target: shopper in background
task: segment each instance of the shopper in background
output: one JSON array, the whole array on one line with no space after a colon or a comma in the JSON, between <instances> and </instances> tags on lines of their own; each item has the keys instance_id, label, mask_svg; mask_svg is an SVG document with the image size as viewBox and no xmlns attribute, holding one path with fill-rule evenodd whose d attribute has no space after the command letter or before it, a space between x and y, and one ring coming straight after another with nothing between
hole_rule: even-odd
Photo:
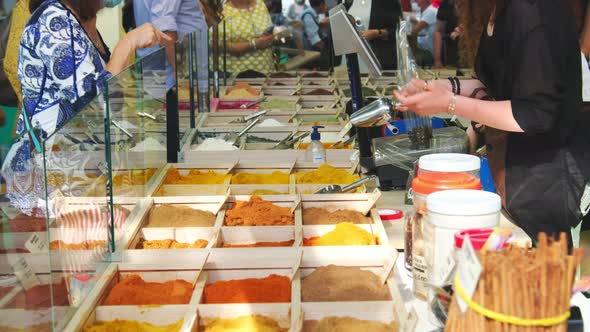
<instances>
[{"instance_id":1,"label":"shopper in background","mask_svg":"<svg viewBox=\"0 0 590 332\"><path fill-rule=\"evenodd\" d=\"M419 5L421 13L419 17L413 22L412 35L413 36L417 37L417 47L415 51L415 55L418 65L423 66L432 66L434 62L433 52L434 54L433 37L436 24L437 9L432 5L430 0L418 0L415 2Z\"/></svg>"},{"instance_id":2,"label":"shopper in background","mask_svg":"<svg viewBox=\"0 0 590 332\"><path fill-rule=\"evenodd\" d=\"M153 24L155 28L165 33L172 41L166 48L166 55L170 64L175 64L175 43L181 40L190 33L194 32L201 31L199 35L200 39L198 45L199 58L207 58L207 37L208 29L205 16L201 10L198 0L169 0L165 1L155 0L134 0L133 7L136 25L141 25L147 23ZM175 76L172 66L168 66L167 81L167 88L169 89L175 85ZM155 51L157 47L146 49L141 49L137 51L137 58L139 59ZM206 77L199 77L199 91L206 90L208 83ZM199 68L199 72L203 72L208 73L206 62L200 62Z\"/></svg>"},{"instance_id":3,"label":"shopper in background","mask_svg":"<svg viewBox=\"0 0 590 332\"><path fill-rule=\"evenodd\" d=\"M2 172L7 184L8 196L11 200L11 204L29 215L37 205L39 200L45 196L42 168L35 155L41 152L41 142L50 136L104 89L105 81L128 66L135 50L170 41L169 37L157 30L150 24L144 25L126 35L116 46L111 55L96 27L96 14L104 5L115 6L118 1L96 0L31 0L30 7L32 14L26 26L21 39L18 64L18 74L22 87L24 106L17 123L17 135L23 133L22 137L12 146L3 165Z\"/></svg>"},{"instance_id":4,"label":"shopper in background","mask_svg":"<svg viewBox=\"0 0 590 332\"><path fill-rule=\"evenodd\" d=\"M460 34L460 30L457 17L455 13L455 0L443 0L440 5L438 10L436 27L433 37L434 59L434 67L439 69L445 66L458 66L458 39Z\"/></svg>"},{"instance_id":5,"label":"shopper in background","mask_svg":"<svg viewBox=\"0 0 590 332\"><path fill-rule=\"evenodd\" d=\"M286 16L288 20L293 21L298 19L305 10L309 8L309 7L306 3L305 5L306 0L295 0L289 7L287 11L287 15Z\"/></svg>"},{"instance_id":6,"label":"shopper in background","mask_svg":"<svg viewBox=\"0 0 590 332\"><path fill-rule=\"evenodd\" d=\"M283 14L282 5L282 1L280 0L265 0L265 3L270 14L272 23L273 25L278 26L286 25L286 20L284 15Z\"/></svg>"},{"instance_id":7,"label":"shopper in background","mask_svg":"<svg viewBox=\"0 0 590 332\"><path fill-rule=\"evenodd\" d=\"M226 26L225 37L227 48L229 55L227 64L229 72L238 73L248 70L254 70L263 73L268 73L274 69L272 49L274 38L270 29L272 25L271 19L265 4L262 0L228 0L223 7L223 15L227 23ZM220 28L220 39L223 39L223 30Z\"/></svg>"},{"instance_id":8,"label":"shopper in background","mask_svg":"<svg viewBox=\"0 0 590 332\"><path fill-rule=\"evenodd\" d=\"M380 62L383 70L393 70L397 69L397 56L396 33L397 27L402 15L402 9L399 0L372 0L371 11L369 25L369 29L363 32L363 37L368 40L373 51Z\"/></svg>"},{"instance_id":9,"label":"shopper in background","mask_svg":"<svg viewBox=\"0 0 590 332\"><path fill-rule=\"evenodd\" d=\"M579 42L574 20L567 2L551 0L521 1L483 1L457 0L462 31L461 44L479 47L479 51L465 48L467 56L475 54L475 69L478 80L442 80L430 82L414 80L415 90L407 89L396 95L403 106L398 108L403 111L410 109L422 115L448 112L484 125L483 132L486 138L488 157L498 192L503 197L503 205L516 223L534 240L540 231L549 234L568 233L579 224L582 214L579 207L585 180L590 178L590 122L581 111L582 98ZM493 102L470 98L478 89L486 89Z\"/></svg>"}]
</instances>

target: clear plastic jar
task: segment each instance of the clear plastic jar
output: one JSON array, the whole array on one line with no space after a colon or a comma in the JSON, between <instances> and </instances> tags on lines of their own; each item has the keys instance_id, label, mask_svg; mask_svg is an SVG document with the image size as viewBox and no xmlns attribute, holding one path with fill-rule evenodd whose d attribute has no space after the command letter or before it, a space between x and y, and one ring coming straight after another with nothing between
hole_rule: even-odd
<instances>
[{"instance_id":1,"label":"clear plastic jar","mask_svg":"<svg viewBox=\"0 0 590 332\"><path fill-rule=\"evenodd\" d=\"M416 297L426 300L428 295L428 289L427 285L429 281L427 261L425 256L426 252L424 233L425 227L425 217L427 213L427 208L426 203L428 195L435 192L447 190L462 189L466 189L481 190L481 184L478 178L471 174L465 173L426 172L421 174L412 181L413 200L414 208L411 219L412 239L411 252L406 254L412 256L412 270L414 285L414 293Z\"/></svg>"}]
</instances>

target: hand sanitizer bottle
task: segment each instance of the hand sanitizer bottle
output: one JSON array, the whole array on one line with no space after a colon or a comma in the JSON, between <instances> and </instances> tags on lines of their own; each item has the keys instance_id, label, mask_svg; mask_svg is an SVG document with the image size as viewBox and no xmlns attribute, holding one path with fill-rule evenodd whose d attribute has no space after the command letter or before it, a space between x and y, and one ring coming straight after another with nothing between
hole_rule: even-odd
<instances>
[{"instance_id":1,"label":"hand sanitizer bottle","mask_svg":"<svg viewBox=\"0 0 590 332\"><path fill-rule=\"evenodd\" d=\"M315 163L320 164L326 163L326 152L325 148L321 142L321 137L320 133L318 129L325 127L321 126L313 126L313 130L311 136L311 142L306 150L306 157L307 161Z\"/></svg>"}]
</instances>

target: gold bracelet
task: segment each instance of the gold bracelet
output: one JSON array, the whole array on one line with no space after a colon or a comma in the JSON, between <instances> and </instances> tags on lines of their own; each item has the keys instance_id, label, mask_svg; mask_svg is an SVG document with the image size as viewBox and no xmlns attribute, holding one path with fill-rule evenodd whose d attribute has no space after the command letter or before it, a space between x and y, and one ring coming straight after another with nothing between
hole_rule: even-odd
<instances>
[{"instance_id":1,"label":"gold bracelet","mask_svg":"<svg viewBox=\"0 0 590 332\"><path fill-rule=\"evenodd\" d=\"M451 99L451 100L448 106L447 113L449 113L451 115L455 115L456 108L457 96L454 92L451 98Z\"/></svg>"}]
</instances>

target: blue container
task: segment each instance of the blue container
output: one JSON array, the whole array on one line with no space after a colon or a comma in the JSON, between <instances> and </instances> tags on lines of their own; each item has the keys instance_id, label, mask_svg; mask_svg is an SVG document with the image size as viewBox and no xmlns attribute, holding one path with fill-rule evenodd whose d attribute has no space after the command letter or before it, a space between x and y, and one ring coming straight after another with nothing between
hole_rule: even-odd
<instances>
[{"instance_id":1,"label":"blue container","mask_svg":"<svg viewBox=\"0 0 590 332\"><path fill-rule=\"evenodd\" d=\"M397 120L387 125L383 126L383 136L394 136L398 135L407 134L406 120ZM443 119L434 117L432 119L432 125L433 129L438 129L443 128L445 124ZM390 126L397 128L398 132L394 134L392 131L393 128Z\"/></svg>"},{"instance_id":2,"label":"blue container","mask_svg":"<svg viewBox=\"0 0 590 332\"><path fill-rule=\"evenodd\" d=\"M481 183L484 191L486 191L496 193L496 188L488 161L486 157L482 157L481 159L480 178Z\"/></svg>"}]
</instances>

